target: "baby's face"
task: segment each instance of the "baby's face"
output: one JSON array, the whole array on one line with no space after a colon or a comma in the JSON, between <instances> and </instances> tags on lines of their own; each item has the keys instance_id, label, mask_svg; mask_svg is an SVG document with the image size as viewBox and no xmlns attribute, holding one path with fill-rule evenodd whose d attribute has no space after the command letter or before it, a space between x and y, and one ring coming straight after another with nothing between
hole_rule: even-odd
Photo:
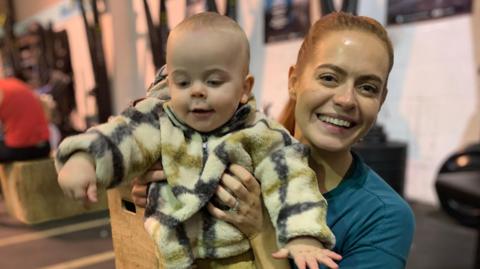
<instances>
[{"instance_id":1,"label":"baby's face","mask_svg":"<svg viewBox=\"0 0 480 269\"><path fill-rule=\"evenodd\" d=\"M191 128L201 132L207 132L215 130L227 122L234 114L240 103L244 103L248 100L250 89L246 82L245 67L245 57L241 51L241 43L231 38L227 38L221 33L210 30L200 30L176 33L170 37L167 48L168 85L171 97L169 104L174 113Z\"/></svg>"}]
</instances>

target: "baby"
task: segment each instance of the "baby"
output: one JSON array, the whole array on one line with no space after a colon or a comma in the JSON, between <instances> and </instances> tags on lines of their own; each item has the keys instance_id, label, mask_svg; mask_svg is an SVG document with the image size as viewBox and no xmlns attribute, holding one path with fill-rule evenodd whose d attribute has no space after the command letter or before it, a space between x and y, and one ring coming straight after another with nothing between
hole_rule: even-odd
<instances>
[{"instance_id":1,"label":"baby","mask_svg":"<svg viewBox=\"0 0 480 269\"><path fill-rule=\"evenodd\" d=\"M231 163L239 164L249 170L261 183L263 199L277 233L278 246L288 245L308 237L306 247L314 245L318 251L333 247L335 239L325 220L327 203L318 191L315 173L307 166L307 148L291 137L282 126L256 111L254 98L251 93L254 81L249 72L249 44L245 33L233 20L215 13L202 13L185 19L171 32L167 42L167 75L166 82L171 99L166 101L153 97L144 99L108 122L90 129L85 133L65 139L59 147L56 160L59 184L67 195L75 198L96 201L97 182L110 188L144 173L160 158L169 183L154 183L149 192L149 204L146 211L145 227L154 240L167 268L190 268L197 258L228 258L247 252L250 246L247 238L233 226L210 216L204 207L213 196L222 175ZM306 251L301 255L314 257L319 253ZM231 259L233 265L239 260Z\"/></svg>"}]
</instances>

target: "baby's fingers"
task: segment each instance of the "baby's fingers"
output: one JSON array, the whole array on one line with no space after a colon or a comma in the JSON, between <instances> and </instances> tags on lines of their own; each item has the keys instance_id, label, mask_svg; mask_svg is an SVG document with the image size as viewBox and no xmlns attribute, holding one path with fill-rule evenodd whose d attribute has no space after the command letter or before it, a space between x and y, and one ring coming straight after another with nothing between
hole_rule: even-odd
<instances>
[{"instance_id":1,"label":"baby's fingers","mask_svg":"<svg viewBox=\"0 0 480 269\"><path fill-rule=\"evenodd\" d=\"M96 184L89 184L87 188L86 194L88 202L94 202L92 203L98 202L97 192L97 188Z\"/></svg>"},{"instance_id":2,"label":"baby's fingers","mask_svg":"<svg viewBox=\"0 0 480 269\"><path fill-rule=\"evenodd\" d=\"M74 191L70 189L66 188L61 188L65 196L72 199L74 198Z\"/></svg>"},{"instance_id":3,"label":"baby's fingers","mask_svg":"<svg viewBox=\"0 0 480 269\"><path fill-rule=\"evenodd\" d=\"M306 263L309 266L306 268L313 269L319 269L317 259L314 257L307 257L306 259L305 257Z\"/></svg>"},{"instance_id":4,"label":"baby's fingers","mask_svg":"<svg viewBox=\"0 0 480 269\"><path fill-rule=\"evenodd\" d=\"M272 252L272 257L276 259L284 259L288 258L289 254L289 250L285 248L282 248L277 251L273 253Z\"/></svg>"},{"instance_id":5,"label":"baby's fingers","mask_svg":"<svg viewBox=\"0 0 480 269\"><path fill-rule=\"evenodd\" d=\"M330 258L334 260L338 260L337 261L342 259L342 256L338 254L337 253L327 249L326 251L325 249L324 255L325 255Z\"/></svg>"},{"instance_id":6,"label":"baby's fingers","mask_svg":"<svg viewBox=\"0 0 480 269\"><path fill-rule=\"evenodd\" d=\"M324 255L318 255L317 257L317 261L322 264L328 267L329 268L333 269L337 269L339 268L337 264L329 257ZM316 268L318 268L317 266Z\"/></svg>"},{"instance_id":7,"label":"baby's fingers","mask_svg":"<svg viewBox=\"0 0 480 269\"><path fill-rule=\"evenodd\" d=\"M74 199L79 200L83 200L88 197L86 195L86 190L81 188L77 188L72 190L72 195Z\"/></svg>"},{"instance_id":8,"label":"baby's fingers","mask_svg":"<svg viewBox=\"0 0 480 269\"><path fill-rule=\"evenodd\" d=\"M306 269L306 262L303 256L295 256L294 259L294 261L296 265L298 268L299 269Z\"/></svg>"}]
</instances>

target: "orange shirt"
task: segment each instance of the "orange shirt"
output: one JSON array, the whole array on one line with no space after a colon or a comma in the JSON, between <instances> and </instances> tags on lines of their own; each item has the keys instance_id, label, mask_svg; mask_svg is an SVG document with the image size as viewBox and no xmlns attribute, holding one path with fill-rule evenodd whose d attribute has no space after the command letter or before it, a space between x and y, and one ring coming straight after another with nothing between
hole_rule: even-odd
<instances>
[{"instance_id":1,"label":"orange shirt","mask_svg":"<svg viewBox=\"0 0 480 269\"><path fill-rule=\"evenodd\" d=\"M3 131L5 144L10 147L26 147L35 145L41 142L49 140L49 134L48 123L42 106L39 99L28 85L14 78L0 79L0 89L2 97L0 100L0 120Z\"/></svg>"}]
</instances>

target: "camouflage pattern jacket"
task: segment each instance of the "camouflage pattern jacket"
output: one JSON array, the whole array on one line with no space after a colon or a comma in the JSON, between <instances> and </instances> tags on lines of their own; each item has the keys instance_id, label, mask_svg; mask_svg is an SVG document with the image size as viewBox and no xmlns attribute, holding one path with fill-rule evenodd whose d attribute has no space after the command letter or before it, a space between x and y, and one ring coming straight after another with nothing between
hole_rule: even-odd
<instances>
[{"instance_id":1,"label":"camouflage pattern jacket","mask_svg":"<svg viewBox=\"0 0 480 269\"><path fill-rule=\"evenodd\" d=\"M213 196L220 179L229 164L239 164L246 168L260 181L263 200L277 233L277 241L281 247L291 238L305 235L317 238L328 248L333 247L335 239L326 222L327 203L318 190L315 174L308 166L308 149L289 135L288 131L256 110L254 97L238 109L232 119L222 127L208 134L195 131L178 119L170 109L167 102L157 98L146 98L108 122L92 128L83 134L66 138L59 147L56 159L57 170L76 151L86 151L95 159L97 182L110 188L142 174L160 158L169 183L156 183L150 188L146 212L145 227L154 240L167 268L189 268L195 258L223 258L241 254L250 248L247 238L232 225L214 218L206 211L205 206Z\"/></svg>"}]
</instances>

